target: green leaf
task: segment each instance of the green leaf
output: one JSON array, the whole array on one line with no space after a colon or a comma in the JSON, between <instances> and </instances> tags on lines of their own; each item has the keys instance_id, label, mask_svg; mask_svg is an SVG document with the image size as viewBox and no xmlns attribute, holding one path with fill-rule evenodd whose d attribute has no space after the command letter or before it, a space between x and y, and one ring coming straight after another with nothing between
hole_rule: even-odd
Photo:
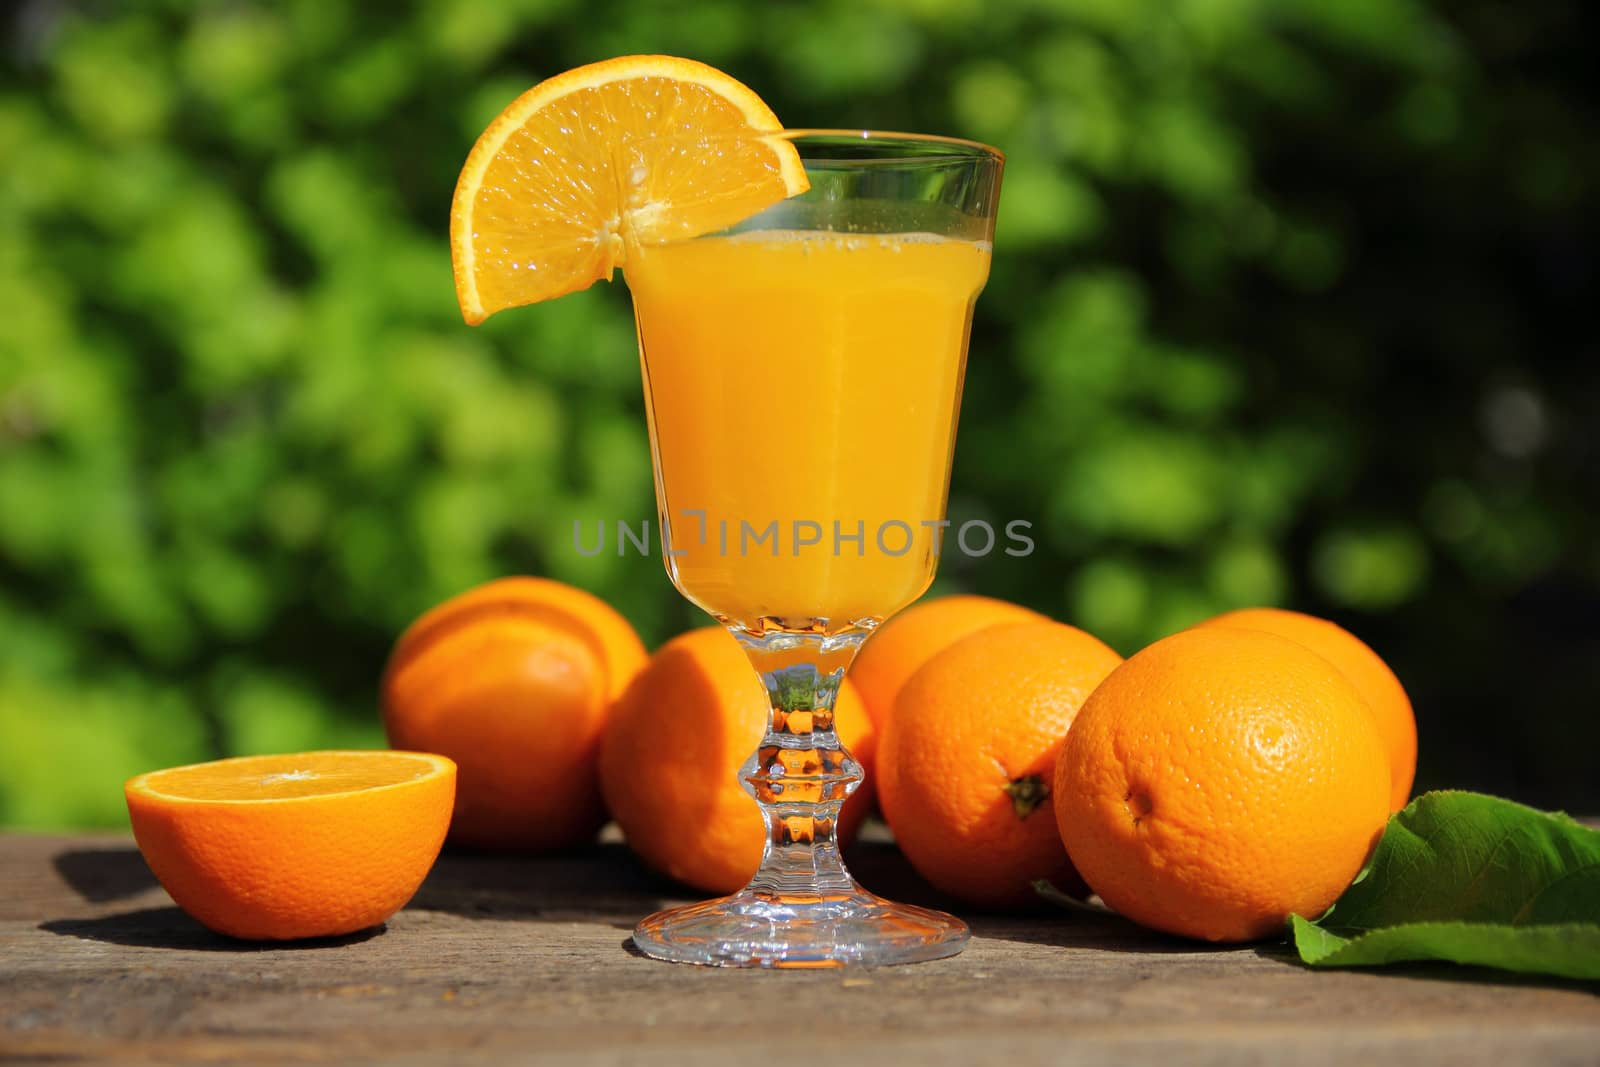
<instances>
[{"instance_id":1,"label":"green leaf","mask_svg":"<svg viewBox=\"0 0 1600 1067\"><path fill-rule=\"evenodd\" d=\"M1491 923L1410 923L1379 929L1348 940L1300 917L1291 916L1292 932L1302 961L1317 967L1371 966L1406 961L1442 961L1578 979L1600 979L1600 924L1574 923L1527 926L1500 925Z\"/></svg>"},{"instance_id":2,"label":"green leaf","mask_svg":"<svg viewBox=\"0 0 1600 1067\"><path fill-rule=\"evenodd\" d=\"M1561 814L1544 813L1506 800L1467 792L1447 791L1426 794L1392 817L1368 868L1318 922L1293 915L1290 932L1303 962L1318 967L1368 966L1403 961L1439 960L1581 979L1600 979L1600 834Z\"/></svg>"}]
</instances>

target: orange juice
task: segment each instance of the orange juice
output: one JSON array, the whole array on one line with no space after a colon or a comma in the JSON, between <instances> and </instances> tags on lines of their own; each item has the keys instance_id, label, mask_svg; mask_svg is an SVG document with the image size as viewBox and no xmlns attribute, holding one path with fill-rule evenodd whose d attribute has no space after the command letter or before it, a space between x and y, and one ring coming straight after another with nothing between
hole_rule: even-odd
<instances>
[{"instance_id":1,"label":"orange juice","mask_svg":"<svg viewBox=\"0 0 1600 1067\"><path fill-rule=\"evenodd\" d=\"M922 234L854 234L798 230L753 232L636 249L625 267L639 331L668 571L683 594L720 618L750 625L844 628L854 621L882 619L923 593L936 568L972 307L990 268L988 244Z\"/></svg>"}]
</instances>

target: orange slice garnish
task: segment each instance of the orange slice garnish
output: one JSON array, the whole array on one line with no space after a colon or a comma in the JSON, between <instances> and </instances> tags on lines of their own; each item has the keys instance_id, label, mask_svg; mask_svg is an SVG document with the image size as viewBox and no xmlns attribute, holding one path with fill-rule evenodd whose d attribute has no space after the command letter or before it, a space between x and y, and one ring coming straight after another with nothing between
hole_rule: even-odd
<instances>
[{"instance_id":1,"label":"orange slice garnish","mask_svg":"<svg viewBox=\"0 0 1600 1067\"><path fill-rule=\"evenodd\" d=\"M671 242L723 229L809 187L794 145L771 135L783 129L772 111L745 85L706 64L674 57L646 55L622 57L577 68L542 82L515 99L480 135L460 173L452 206L451 241L456 290L464 318L475 325L497 311L583 290L625 263L629 246Z\"/></svg>"}]
</instances>

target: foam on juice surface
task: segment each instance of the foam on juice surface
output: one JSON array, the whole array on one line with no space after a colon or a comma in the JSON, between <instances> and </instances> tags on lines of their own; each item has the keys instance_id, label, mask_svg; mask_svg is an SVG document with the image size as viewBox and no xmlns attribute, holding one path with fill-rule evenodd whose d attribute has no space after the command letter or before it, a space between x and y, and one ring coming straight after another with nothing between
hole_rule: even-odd
<instances>
[{"instance_id":1,"label":"foam on juice surface","mask_svg":"<svg viewBox=\"0 0 1600 1067\"><path fill-rule=\"evenodd\" d=\"M820 230L793 230L773 229L745 231L717 239L744 244L767 244L776 245L801 244L810 247L825 247L853 251L871 248L879 248L893 251L904 245L955 244L969 245L985 253L992 252L992 243L987 241L970 241L925 231L882 233L867 233Z\"/></svg>"}]
</instances>

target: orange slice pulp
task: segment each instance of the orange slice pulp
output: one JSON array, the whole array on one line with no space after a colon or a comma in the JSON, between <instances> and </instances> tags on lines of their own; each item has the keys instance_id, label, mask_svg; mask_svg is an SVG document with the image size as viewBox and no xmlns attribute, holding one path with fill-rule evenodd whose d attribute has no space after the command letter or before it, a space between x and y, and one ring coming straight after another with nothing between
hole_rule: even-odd
<instances>
[{"instance_id":1,"label":"orange slice pulp","mask_svg":"<svg viewBox=\"0 0 1600 1067\"><path fill-rule=\"evenodd\" d=\"M809 187L795 146L774 134L783 129L771 110L745 85L705 64L672 56L626 56L580 67L539 83L504 109L480 135L460 173L452 205L451 242L456 291L465 321L476 325L494 312L582 290L626 263L629 246L676 241L723 229Z\"/></svg>"}]
</instances>

